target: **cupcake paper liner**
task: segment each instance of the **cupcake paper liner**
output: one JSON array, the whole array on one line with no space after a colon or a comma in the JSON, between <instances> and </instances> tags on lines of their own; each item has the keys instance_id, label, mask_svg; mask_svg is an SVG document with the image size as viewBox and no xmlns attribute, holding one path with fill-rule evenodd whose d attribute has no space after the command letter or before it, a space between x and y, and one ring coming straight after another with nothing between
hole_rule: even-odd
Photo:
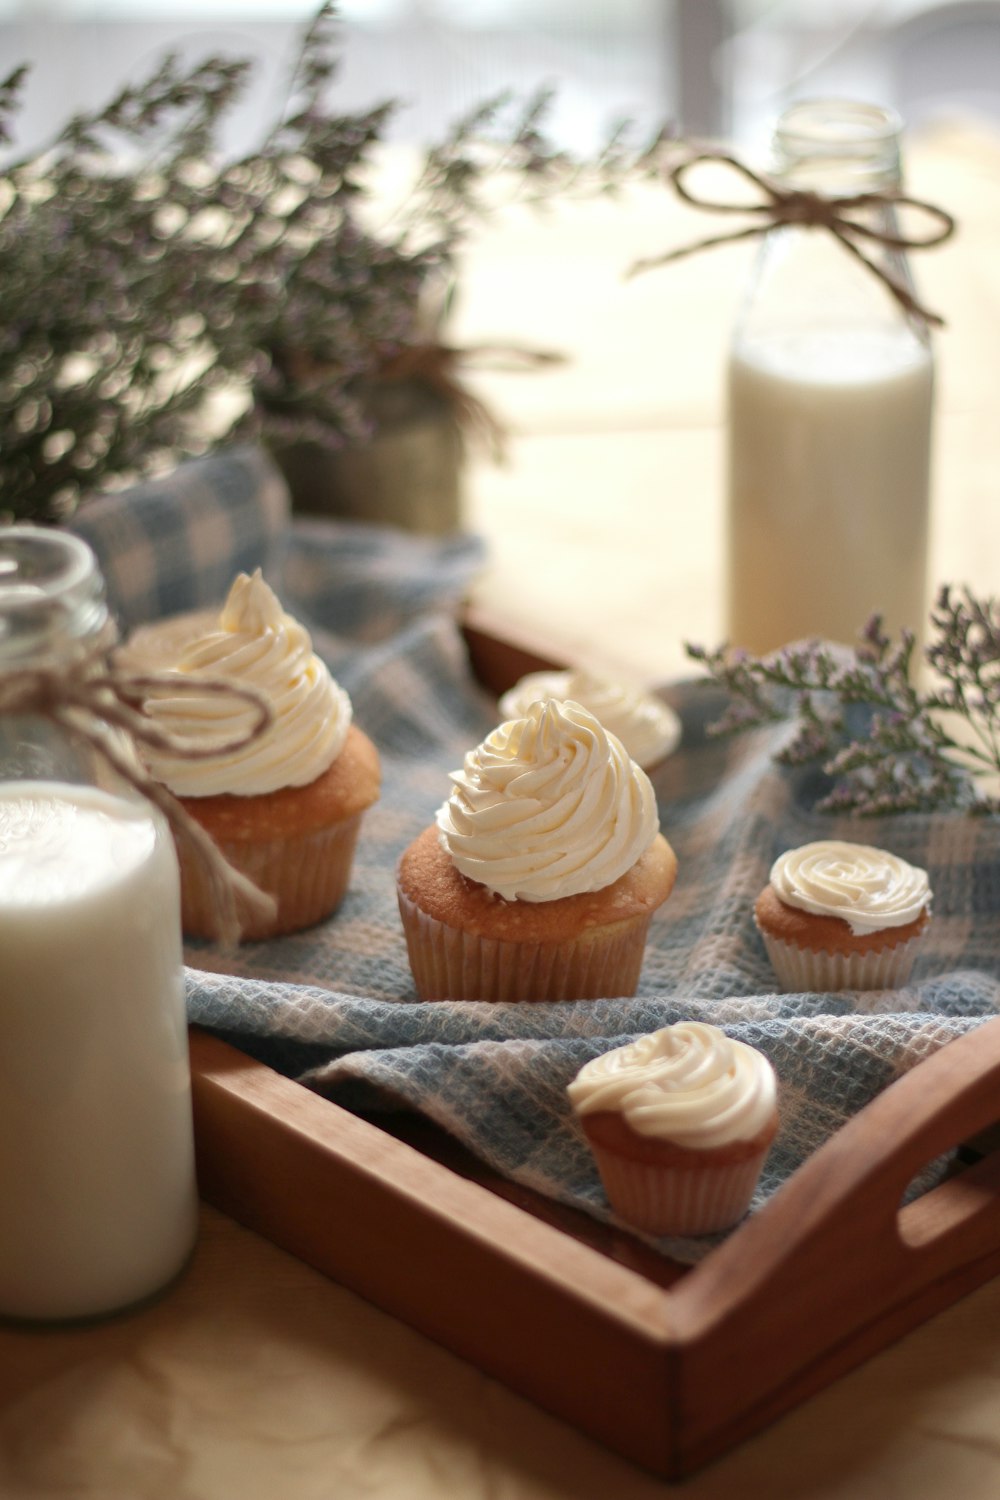
<instances>
[{"instance_id":1,"label":"cupcake paper liner","mask_svg":"<svg viewBox=\"0 0 1000 1500\"><path fill-rule=\"evenodd\" d=\"M362 815L358 814L313 833L290 838L265 841L218 841L218 847L229 862L261 889L277 898L277 912L273 918L249 918L240 941L254 941L305 929L331 914L342 900L348 886ZM181 871L182 927L187 937L215 937L214 909L210 889L200 867L178 848Z\"/></svg>"},{"instance_id":2,"label":"cupcake paper liner","mask_svg":"<svg viewBox=\"0 0 1000 1500\"><path fill-rule=\"evenodd\" d=\"M789 993L893 989L906 983L923 939L923 931L905 941L878 951L851 954L816 951L798 947L762 931L762 935L770 961L785 991Z\"/></svg>"},{"instance_id":3,"label":"cupcake paper liner","mask_svg":"<svg viewBox=\"0 0 1000 1500\"><path fill-rule=\"evenodd\" d=\"M638 986L651 914L645 913L583 933L575 939L551 943L502 941L460 931L427 915L401 891L397 892L411 969L418 993L423 1000L445 999L493 1002L537 1002L631 996Z\"/></svg>"},{"instance_id":4,"label":"cupcake paper liner","mask_svg":"<svg viewBox=\"0 0 1000 1500\"><path fill-rule=\"evenodd\" d=\"M730 1228L744 1216L750 1204L771 1140L759 1152L739 1162L707 1162L703 1165L676 1167L634 1161L591 1142L594 1157L609 1201L619 1217L633 1227L652 1235L704 1235Z\"/></svg>"}]
</instances>

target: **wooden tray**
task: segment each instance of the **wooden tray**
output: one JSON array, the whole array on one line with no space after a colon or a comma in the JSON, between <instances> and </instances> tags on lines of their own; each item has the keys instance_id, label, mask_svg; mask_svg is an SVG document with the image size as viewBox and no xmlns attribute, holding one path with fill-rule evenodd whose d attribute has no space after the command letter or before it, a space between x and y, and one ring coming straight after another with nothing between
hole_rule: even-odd
<instances>
[{"instance_id":1,"label":"wooden tray","mask_svg":"<svg viewBox=\"0 0 1000 1500\"><path fill-rule=\"evenodd\" d=\"M500 1194L411 1144L269 1070L207 1033L191 1031L200 1184L207 1201L632 1460L667 1478L688 1474L1000 1271L1000 1152L990 1153L900 1212L901 1197L914 1174L937 1154L992 1124L1000 1111L1000 1022L999 1018L944 1048L892 1085L811 1158L766 1205L696 1268L683 1273L622 1236L586 1240L566 1213L561 1224L537 1215L528 1195Z\"/></svg>"},{"instance_id":2,"label":"wooden tray","mask_svg":"<svg viewBox=\"0 0 1000 1500\"><path fill-rule=\"evenodd\" d=\"M628 1458L668 1479L690 1473L1000 1271L1000 1151L985 1149L983 1136L1000 1116L1000 1017L942 1049L892 1085L815 1154L771 1200L693 1270L675 1266L638 1241L498 1179L430 1126L406 1116L377 1125L353 1115L196 1028L190 1034L201 1193L209 1202ZM487 630L469 629L470 652L483 678L497 690L525 670L552 663L530 649L504 650ZM907 1186L921 1167L957 1145L966 1166L942 1185L901 1210Z\"/></svg>"}]
</instances>

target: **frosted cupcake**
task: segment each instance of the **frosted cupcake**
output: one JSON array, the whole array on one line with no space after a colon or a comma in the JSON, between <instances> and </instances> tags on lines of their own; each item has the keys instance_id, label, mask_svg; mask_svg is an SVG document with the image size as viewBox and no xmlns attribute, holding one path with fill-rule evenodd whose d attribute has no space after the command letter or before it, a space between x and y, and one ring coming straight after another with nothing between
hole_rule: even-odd
<instances>
[{"instance_id":1,"label":"frosted cupcake","mask_svg":"<svg viewBox=\"0 0 1000 1500\"><path fill-rule=\"evenodd\" d=\"M735 1225L747 1211L778 1124L776 1079L770 1063L758 1050L727 1037L720 1029L704 1023L685 1022L666 1027L586 1063L568 1088L569 1099L589 1143L608 1198L617 1215L634 1227L652 1235L696 1236L722 1231Z\"/></svg>"},{"instance_id":2,"label":"frosted cupcake","mask_svg":"<svg viewBox=\"0 0 1000 1500\"><path fill-rule=\"evenodd\" d=\"M575 702L535 703L524 717L503 723L465 757L463 768L452 775L453 790L432 824L404 851L397 869L397 893L413 978L421 998L490 1001L574 1000L635 994L650 920L673 888L678 861L659 829L655 797L649 779L594 716Z\"/></svg>"},{"instance_id":3,"label":"frosted cupcake","mask_svg":"<svg viewBox=\"0 0 1000 1500\"><path fill-rule=\"evenodd\" d=\"M499 699L499 709L504 718L521 718L533 702L553 699L575 701L587 709L621 741L631 758L643 769L650 770L661 762L677 748L681 735L681 723L677 714L659 698L634 687L580 670L532 673L525 676Z\"/></svg>"},{"instance_id":4,"label":"frosted cupcake","mask_svg":"<svg viewBox=\"0 0 1000 1500\"><path fill-rule=\"evenodd\" d=\"M927 873L891 853L872 846L836 841L817 841L786 852L772 866L769 882L755 903L755 918L773 967L784 989L789 992L890 989L906 983L930 919L931 893Z\"/></svg>"},{"instance_id":5,"label":"frosted cupcake","mask_svg":"<svg viewBox=\"0 0 1000 1500\"><path fill-rule=\"evenodd\" d=\"M334 912L347 890L362 814L379 796L380 770L377 750L352 721L351 701L314 652L308 632L285 612L259 572L237 576L220 614L200 612L143 627L133 635L119 657L128 668L177 674L177 694L157 697L146 705L151 718L163 728L192 743L235 739L252 721L252 709L234 698L185 693L185 678L224 678L256 687L269 698L275 721L262 737L233 753L186 759L147 751L149 770L176 795L187 812L210 834L230 863L276 900L274 916L253 918L243 932L243 940L267 938L308 927ZM188 937L210 937L215 930L211 891L200 869L179 846L182 882L182 922Z\"/></svg>"}]
</instances>

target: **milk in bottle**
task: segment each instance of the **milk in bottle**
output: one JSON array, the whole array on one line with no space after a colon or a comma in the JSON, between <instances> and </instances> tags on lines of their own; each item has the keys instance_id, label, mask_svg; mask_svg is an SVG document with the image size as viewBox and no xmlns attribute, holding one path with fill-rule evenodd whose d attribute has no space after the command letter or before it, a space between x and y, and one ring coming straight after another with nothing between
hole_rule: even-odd
<instances>
[{"instance_id":1,"label":"milk in bottle","mask_svg":"<svg viewBox=\"0 0 1000 1500\"><path fill-rule=\"evenodd\" d=\"M143 1300L169 1282L183 1266L195 1240L196 1204L190 1086L182 975L178 869L171 835L159 814L109 771L82 739L38 714L15 711L12 689L38 668L68 663L85 673L106 618L97 566L85 545L66 534L13 526L0 531L0 1203L0 1318L63 1320L100 1316Z\"/></svg>"},{"instance_id":2,"label":"milk in bottle","mask_svg":"<svg viewBox=\"0 0 1000 1500\"><path fill-rule=\"evenodd\" d=\"M919 634L924 621L929 504L933 361L926 327L904 311L881 282L823 229L782 226L768 233L755 283L732 342L728 376L727 640L760 654L809 636L850 643L876 610L892 634L907 625ZM833 195L883 190L899 185L898 120L891 112L864 105L836 102L795 106L780 120L775 141L786 182ZM897 278L906 279L901 255L874 247L868 253L887 257ZM889 209L876 207L864 211L890 227Z\"/></svg>"}]
</instances>

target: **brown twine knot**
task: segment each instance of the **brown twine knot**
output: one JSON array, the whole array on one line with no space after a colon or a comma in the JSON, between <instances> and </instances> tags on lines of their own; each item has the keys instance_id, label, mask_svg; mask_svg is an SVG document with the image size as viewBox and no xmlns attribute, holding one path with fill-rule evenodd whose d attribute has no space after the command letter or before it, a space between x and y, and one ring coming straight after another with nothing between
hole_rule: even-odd
<instances>
[{"instance_id":1,"label":"brown twine knot","mask_svg":"<svg viewBox=\"0 0 1000 1500\"><path fill-rule=\"evenodd\" d=\"M821 228L831 233L849 252L883 282L905 311L932 325L943 326L943 319L920 303L906 283L866 253L865 242L902 252L930 248L945 242L956 230L955 219L940 207L893 190L832 197L810 190L791 188L757 172L727 151L702 151L683 160L671 170L668 179L678 196L692 206L717 212L748 214L759 220L747 227L713 236L633 264L630 276L713 246L757 236L783 224ZM763 200L755 203L717 201L696 196L684 182L684 176L693 166L706 161L721 163L735 170L763 194ZM925 235L907 235L854 216L874 207L914 209L936 221Z\"/></svg>"},{"instance_id":2,"label":"brown twine knot","mask_svg":"<svg viewBox=\"0 0 1000 1500\"><path fill-rule=\"evenodd\" d=\"M185 760L204 759L241 750L262 735L275 721L270 701L256 689L227 680L192 677L184 681L184 692L243 700L255 711L250 729L226 741L199 745L156 726L144 706L149 698L179 690L176 674L131 675L104 663L116 633L110 625L80 654L70 661L0 673L0 715L39 715L86 742L121 778L161 811L175 836L188 847L208 878L217 915L217 938L226 945L236 945L244 927L241 914L271 916L276 903L227 861L210 836L166 787L153 779L115 734L122 730L132 741Z\"/></svg>"},{"instance_id":3,"label":"brown twine knot","mask_svg":"<svg viewBox=\"0 0 1000 1500\"><path fill-rule=\"evenodd\" d=\"M484 442L494 460L499 462L504 457L508 433L486 404L467 388L460 375L461 369L474 363L491 362L494 368L508 368L529 369L562 362L563 356L557 353L514 346L482 345L460 348L433 341L408 345L382 361L379 367L379 379L393 382L412 378L422 381L444 399L451 408L461 429Z\"/></svg>"}]
</instances>

